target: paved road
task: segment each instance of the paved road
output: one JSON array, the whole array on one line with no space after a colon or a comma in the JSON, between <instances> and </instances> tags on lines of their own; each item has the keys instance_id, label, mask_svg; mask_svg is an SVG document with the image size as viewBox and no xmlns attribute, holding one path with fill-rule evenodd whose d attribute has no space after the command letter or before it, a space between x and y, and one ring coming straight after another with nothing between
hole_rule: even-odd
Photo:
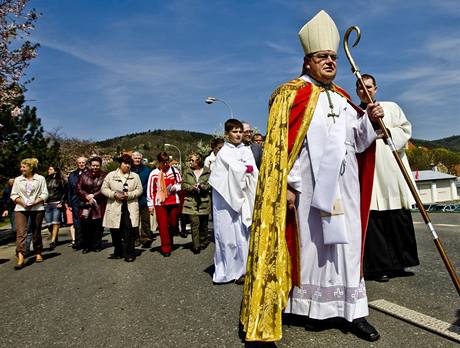
<instances>
[{"instance_id":1,"label":"paved road","mask_svg":"<svg viewBox=\"0 0 460 348\"><path fill-rule=\"evenodd\" d=\"M233 284L215 286L211 282L213 244L198 256L190 252L190 236L186 239L177 238L178 247L170 258L163 258L158 251L158 239L150 250L139 249L142 253L133 264L107 258L111 251L109 234L104 236L106 248L102 252L83 255L62 244L54 252L45 252L45 263L32 264L20 271L14 271L14 245L8 244L0 247L1 310L0 347L244 347L238 335L238 314L242 287ZM388 283L366 282L369 300L384 299L453 324L460 325L459 298L438 256L430 235L422 224L416 223L416 229L421 266L413 269L415 276L393 279ZM277 347L322 347L400 347L404 346L431 347L455 347L456 343L372 309L368 318L380 331L382 339L372 345L337 329L318 332L307 332L299 319L286 321L283 330L284 335ZM438 227L438 232L453 263L460 269L460 214L433 214L433 223L447 225ZM61 240L68 238L64 229L61 234Z\"/></svg>"}]
</instances>

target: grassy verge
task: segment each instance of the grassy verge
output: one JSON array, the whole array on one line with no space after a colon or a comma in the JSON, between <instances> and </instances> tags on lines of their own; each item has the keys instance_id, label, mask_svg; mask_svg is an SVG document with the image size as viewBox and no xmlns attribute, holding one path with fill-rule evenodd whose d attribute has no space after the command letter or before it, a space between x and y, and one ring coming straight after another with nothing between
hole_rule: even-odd
<instances>
[{"instance_id":1,"label":"grassy verge","mask_svg":"<svg viewBox=\"0 0 460 348\"><path fill-rule=\"evenodd\" d=\"M10 225L10 223L9 218L7 218L2 221L0 221L0 229L7 228L5 227Z\"/></svg>"}]
</instances>

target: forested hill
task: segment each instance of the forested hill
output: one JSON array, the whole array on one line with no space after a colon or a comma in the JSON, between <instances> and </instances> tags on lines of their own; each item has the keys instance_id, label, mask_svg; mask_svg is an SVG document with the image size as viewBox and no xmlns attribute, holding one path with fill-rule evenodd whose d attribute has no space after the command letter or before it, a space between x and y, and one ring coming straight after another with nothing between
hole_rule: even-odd
<instances>
[{"instance_id":1,"label":"forested hill","mask_svg":"<svg viewBox=\"0 0 460 348\"><path fill-rule=\"evenodd\" d=\"M209 134L179 130L150 130L146 132L134 133L105 140L96 142L95 145L105 153L119 153L123 151L127 151L138 150L144 153L144 157L146 157L150 160L154 159L159 152L165 150L171 153L177 159L178 151L173 147L165 147L164 144L170 144L178 147L181 151L182 161L191 151L202 151L206 148L210 149L209 144L213 136Z\"/></svg>"},{"instance_id":2,"label":"forested hill","mask_svg":"<svg viewBox=\"0 0 460 348\"><path fill-rule=\"evenodd\" d=\"M432 149L435 148L445 148L451 151L460 152L460 135L455 135L457 136L453 136L436 140L428 141L430 140L415 139L411 139L412 143L417 146L421 146Z\"/></svg>"}]
</instances>

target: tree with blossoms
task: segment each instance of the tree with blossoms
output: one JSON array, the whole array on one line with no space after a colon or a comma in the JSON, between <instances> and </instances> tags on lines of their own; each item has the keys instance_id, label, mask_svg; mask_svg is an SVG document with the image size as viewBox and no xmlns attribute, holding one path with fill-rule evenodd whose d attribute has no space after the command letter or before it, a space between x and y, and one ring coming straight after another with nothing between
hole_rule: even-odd
<instances>
[{"instance_id":1,"label":"tree with blossoms","mask_svg":"<svg viewBox=\"0 0 460 348\"><path fill-rule=\"evenodd\" d=\"M13 115L18 113L16 99L21 97L25 86L30 81L23 81L27 67L29 66L31 60L36 57L37 51L39 44L30 42L27 38L35 27L35 23L39 16L38 12L34 9L27 9L28 0L0 0L0 104L2 107L6 105L12 107Z\"/></svg>"},{"instance_id":2,"label":"tree with blossoms","mask_svg":"<svg viewBox=\"0 0 460 348\"><path fill-rule=\"evenodd\" d=\"M44 173L50 164L56 165L59 161L59 143L50 137L46 136L36 109L25 105L25 87L31 79L24 81L27 69L32 59L36 57L39 44L30 42L28 38L34 28L39 15L35 9L28 9L28 0L0 0L0 183L5 182L8 178L19 175L19 164L22 159L28 157L36 157L39 161L39 172Z\"/></svg>"}]
</instances>

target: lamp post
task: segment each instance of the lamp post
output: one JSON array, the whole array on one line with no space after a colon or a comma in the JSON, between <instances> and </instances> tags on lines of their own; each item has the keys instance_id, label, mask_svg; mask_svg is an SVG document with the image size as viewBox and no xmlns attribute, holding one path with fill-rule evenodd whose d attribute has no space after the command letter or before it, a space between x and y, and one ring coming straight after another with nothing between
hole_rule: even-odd
<instances>
[{"instance_id":1,"label":"lamp post","mask_svg":"<svg viewBox=\"0 0 460 348\"><path fill-rule=\"evenodd\" d=\"M215 97L209 96L208 96L205 101L207 104L211 104L215 102L221 102L225 104L228 108L230 112L230 117L233 118L234 118L233 112L231 107L228 103L221 99Z\"/></svg>"},{"instance_id":2,"label":"lamp post","mask_svg":"<svg viewBox=\"0 0 460 348\"><path fill-rule=\"evenodd\" d=\"M165 147L173 147L178 150L179 155L179 159L180 169L181 175L182 173L182 166L181 153L180 149L176 146L172 144L164 144Z\"/></svg>"}]
</instances>

